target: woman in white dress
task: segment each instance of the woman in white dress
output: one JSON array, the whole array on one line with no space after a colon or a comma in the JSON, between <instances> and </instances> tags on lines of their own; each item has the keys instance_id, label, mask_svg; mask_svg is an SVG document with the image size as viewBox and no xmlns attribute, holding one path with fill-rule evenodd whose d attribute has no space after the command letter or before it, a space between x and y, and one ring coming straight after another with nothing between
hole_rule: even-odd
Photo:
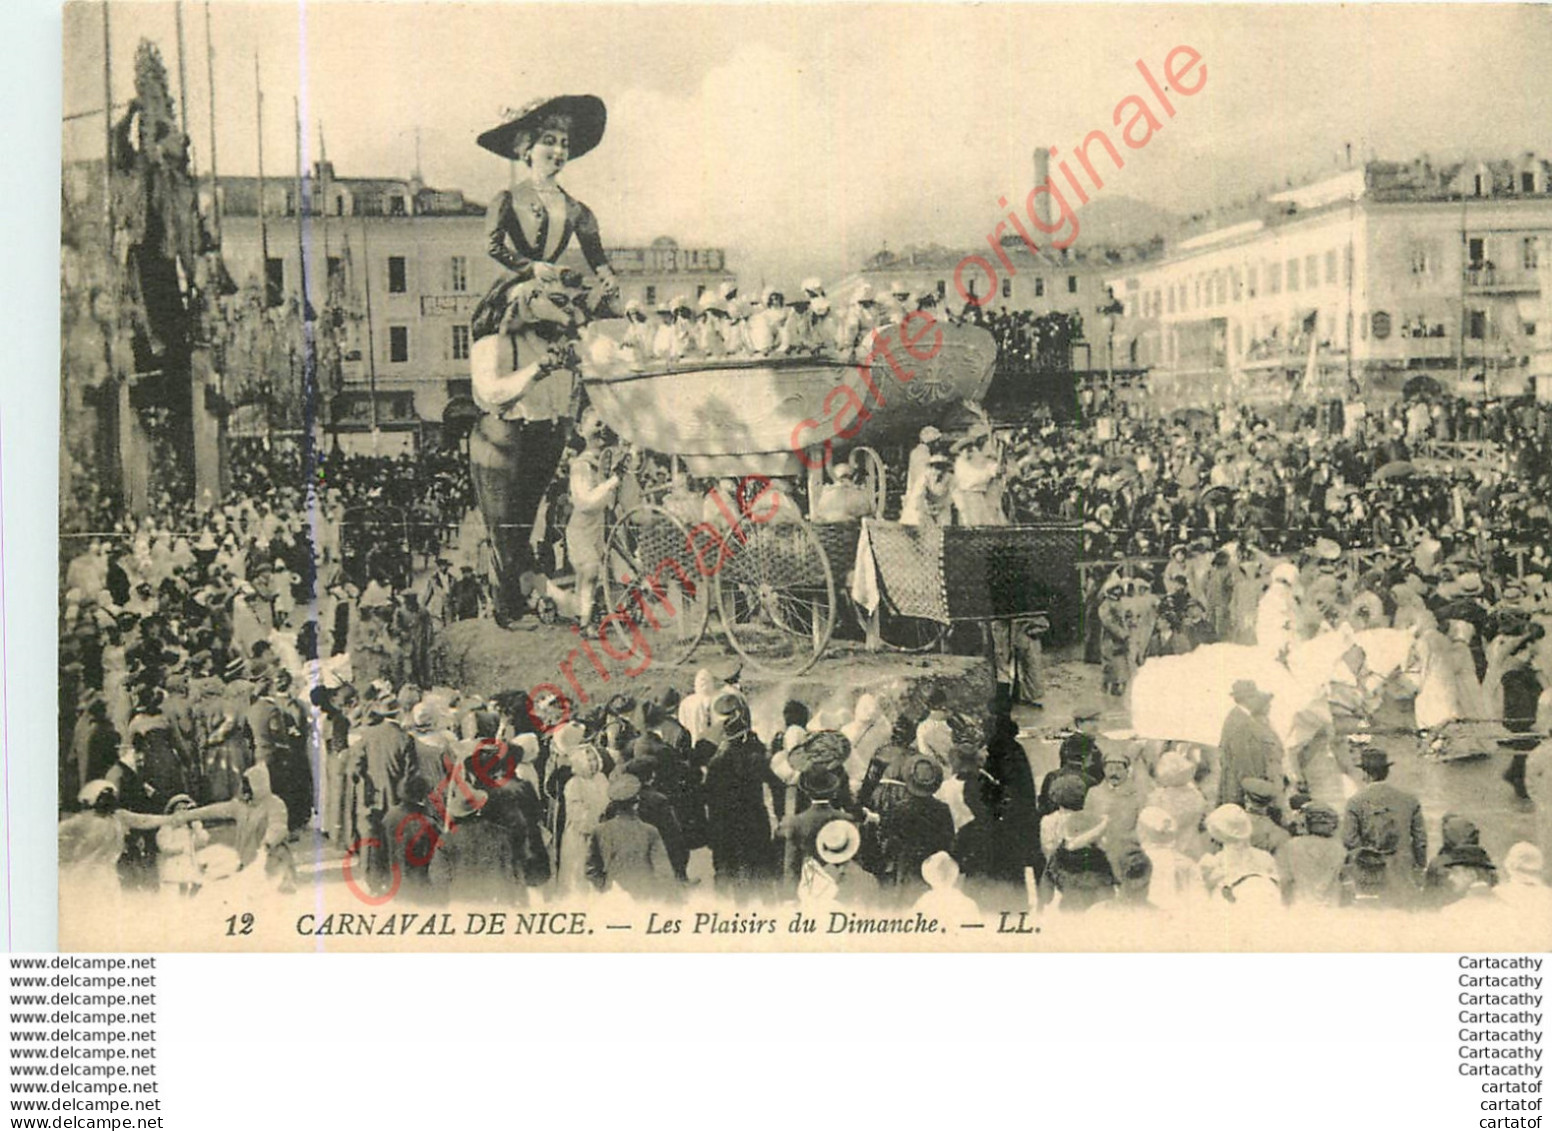
<instances>
[{"instance_id":1,"label":"woman in white dress","mask_svg":"<svg viewBox=\"0 0 1552 1131\"><path fill-rule=\"evenodd\" d=\"M1456 720L1481 718L1484 714L1481 686L1476 677L1474 661L1469 644L1472 627L1464 621L1450 621L1448 635L1435 628L1426 627L1419 633L1417 644L1422 660L1420 688L1414 703L1417 726L1422 729L1434 729Z\"/></svg>"}]
</instances>

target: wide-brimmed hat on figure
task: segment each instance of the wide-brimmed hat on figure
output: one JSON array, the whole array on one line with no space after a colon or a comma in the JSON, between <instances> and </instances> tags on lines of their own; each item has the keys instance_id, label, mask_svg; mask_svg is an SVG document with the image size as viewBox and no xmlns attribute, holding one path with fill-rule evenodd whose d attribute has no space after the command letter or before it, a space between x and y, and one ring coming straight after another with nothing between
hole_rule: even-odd
<instances>
[{"instance_id":1,"label":"wide-brimmed hat on figure","mask_svg":"<svg viewBox=\"0 0 1552 1131\"><path fill-rule=\"evenodd\" d=\"M480 134L477 141L480 146L504 158L515 157L514 143L521 134L539 132L546 117L557 116L569 119L569 159L574 160L597 146L605 131L607 113L603 101L594 95L565 95L536 99L505 115L502 123Z\"/></svg>"}]
</instances>

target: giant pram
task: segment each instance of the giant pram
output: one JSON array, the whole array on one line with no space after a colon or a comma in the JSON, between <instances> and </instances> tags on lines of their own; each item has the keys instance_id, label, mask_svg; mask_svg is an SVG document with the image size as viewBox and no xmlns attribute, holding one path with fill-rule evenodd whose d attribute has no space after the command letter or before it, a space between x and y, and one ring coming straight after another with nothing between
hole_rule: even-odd
<instances>
[{"instance_id":1,"label":"giant pram","mask_svg":"<svg viewBox=\"0 0 1552 1131\"><path fill-rule=\"evenodd\" d=\"M643 502L615 519L608 533L604 580L610 607L631 615L650 636L655 661L672 665L688 660L707 630L713 605L731 645L753 669L791 675L807 670L824 654L843 604L876 619L877 637L892 647L920 651L937 646L954 622L1010 620L1029 614L1076 616L1081 535L1077 523L997 527L913 528L876 518L840 523L813 523L789 501L778 509L747 497L728 501L718 535L657 503ZM946 410L985 394L997 351L990 333L971 325L940 323L942 346L905 384L894 383L884 362L876 362L871 378L851 362L823 356L699 359L675 367L583 362L583 383L590 402L611 430L640 450L679 458L690 475L740 480L742 490L757 490L748 476L790 481L836 458L837 450L851 447L882 515L886 468L876 449L941 421ZM868 412L831 425L836 402L866 404ZM610 322L595 324L613 335Z\"/></svg>"}]
</instances>

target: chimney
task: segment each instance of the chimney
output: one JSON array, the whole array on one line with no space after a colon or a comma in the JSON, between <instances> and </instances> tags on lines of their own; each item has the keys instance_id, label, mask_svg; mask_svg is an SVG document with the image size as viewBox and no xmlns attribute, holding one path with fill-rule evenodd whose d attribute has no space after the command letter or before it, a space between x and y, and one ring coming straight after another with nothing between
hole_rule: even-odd
<instances>
[{"instance_id":1,"label":"chimney","mask_svg":"<svg viewBox=\"0 0 1552 1131\"><path fill-rule=\"evenodd\" d=\"M1048 183L1050 175L1050 157L1049 150L1045 148L1036 148L1033 153L1034 167L1034 182L1036 186ZM1037 221L1047 229L1052 229L1050 193L1044 193L1037 196Z\"/></svg>"}]
</instances>

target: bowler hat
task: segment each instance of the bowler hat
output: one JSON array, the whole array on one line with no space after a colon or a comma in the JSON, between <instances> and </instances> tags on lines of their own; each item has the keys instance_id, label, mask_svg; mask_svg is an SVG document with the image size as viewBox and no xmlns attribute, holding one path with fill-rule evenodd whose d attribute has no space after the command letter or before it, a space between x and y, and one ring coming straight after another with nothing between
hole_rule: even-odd
<instances>
[{"instance_id":1,"label":"bowler hat","mask_svg":"<svg viewBox=\"0 0 1552 1131\"><path fill-rule=\"evenodd\" d=\"M826 765L819 764L810 766L801 773L798 784L803 793L816 800L828 800L834 798L840 788L840 776L834 769Z\"/></svg>"}]
</instances>

